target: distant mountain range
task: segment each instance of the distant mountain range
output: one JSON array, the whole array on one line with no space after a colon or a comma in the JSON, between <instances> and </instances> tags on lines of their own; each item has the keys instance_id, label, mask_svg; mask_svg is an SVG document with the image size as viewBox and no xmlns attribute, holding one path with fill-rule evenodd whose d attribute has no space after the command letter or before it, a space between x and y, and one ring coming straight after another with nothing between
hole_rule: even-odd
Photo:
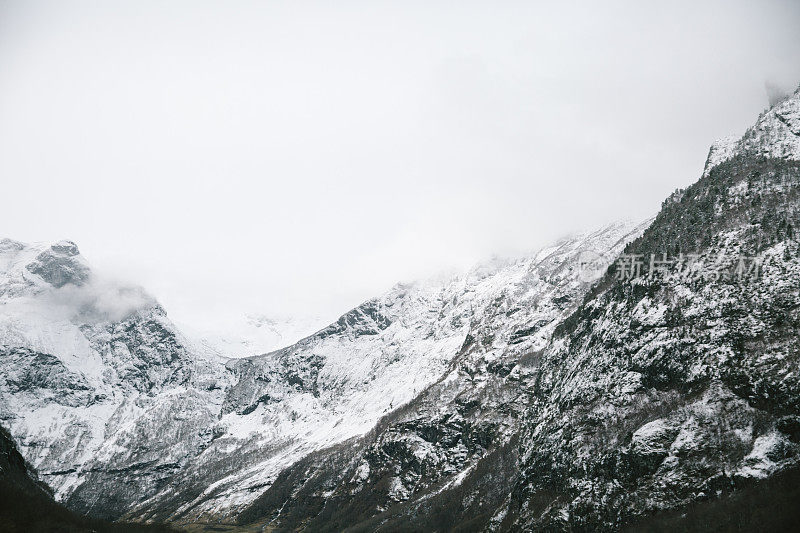
<instances>
[{"instance_id":1,"label":"distant mountain range","mask_svg":"<svg viewBox=\"0 0 800 533\"><path fill-rule=\"evenodd\" d=\"M797 517L800 470L800 258L800 90L764 112L742 138L714 144L700 181L666 199L657 217L643 223L619 223L567 239L518 259L488 261L465 274L398 286L344 314L332 324L277 322L250 316L210 333L182 331L148 292L98 277L70 241L39 245L0 240L0 422L29 466L71 512L97 519L166 523L195 530L294 531L752 530L789 527ZM3 470L0 477L13 485L43 487L36 480Z\"/></svg>"}]
</instances>

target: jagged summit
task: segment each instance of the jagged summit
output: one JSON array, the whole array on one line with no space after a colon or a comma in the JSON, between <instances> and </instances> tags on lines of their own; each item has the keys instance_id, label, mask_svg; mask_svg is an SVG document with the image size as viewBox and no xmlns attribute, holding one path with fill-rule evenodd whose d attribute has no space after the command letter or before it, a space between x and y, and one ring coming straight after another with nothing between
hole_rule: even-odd
<instances>
[{"instance_id":1,"label":"jagged summit","mask_svg":"<svg viewBox=\"0 0 800 533\"><path fill-rule=\"evenodd\" d=\"M80 256L77 246L67 240L52 245L47 249L38 254L33 262L29 263L26 267L28 271L39 276L45 281L54 287L59 288L69 284L77 286L85 284L89 279L90 270L87 264Z\"/></svg>"}]
</instances>

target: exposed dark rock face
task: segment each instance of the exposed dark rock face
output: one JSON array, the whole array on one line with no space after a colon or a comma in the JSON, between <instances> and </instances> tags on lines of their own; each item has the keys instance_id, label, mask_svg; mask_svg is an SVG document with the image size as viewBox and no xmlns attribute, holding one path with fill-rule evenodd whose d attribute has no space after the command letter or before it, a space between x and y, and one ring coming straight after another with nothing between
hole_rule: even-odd
<instances>
[{"instance_id":1,"label":"exposed dark rock face","mask_svg":"<svg viewBox=\"0 0 800 533\"><path fill-rule=\"evenodd\" d=\"M381 306L381 302L377 300L373 300L363 304L342 316L338 321L331 325L322 332L324 334L334 334L349 331L355 336L368 335L374 335L387 328L391 323L391 319L382 312Z\"/></svg>"}]
</instances>

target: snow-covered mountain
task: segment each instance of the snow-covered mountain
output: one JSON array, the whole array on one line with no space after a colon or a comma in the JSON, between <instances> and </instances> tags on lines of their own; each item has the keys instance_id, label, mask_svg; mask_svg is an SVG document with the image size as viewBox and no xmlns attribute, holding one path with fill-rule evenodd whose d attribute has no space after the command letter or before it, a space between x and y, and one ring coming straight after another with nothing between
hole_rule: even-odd
<instances>
[{"instance_id":1,"label":"snow-covered mountain","mask_svg":"<svg viewBox=\"0 0 800 533\"><path fill-rule=\"evenodd\" d=\"M99 517L191 523L226 523L275 530L452 530L619 529L733 494L800 469L800 315L800 250L795 233L800 224L800 91L763 113L741 139L713 146L701 181L671 196L655 219L641 225L622 223L571 238L519 259L489 261L464 274L397 286L291 345L248 358L222 358L213 343L182 334L158 303L143 290L98 277L70 241L40 246L0 240L0 425L7 427L25 458L71 509Z\"/></svg>"},{"instance_id":2,"label":"snow-covered mountain","mask_svg":"<svg viewBox=\"0 0 800 533\"><path fill-rule=\"evenodd\" d=\"M78 510L112 518L122 516L188 520L223 517L253 502L286 468L308 454L368 433L382 416L406 404L454 369L458 356L468 350L481 329L496 329L495 334L481 333L480 343L487 353L478 365L509 365L500 358L510 345L517 350L543 345L558 320L579 301L589 284L580 274L580 254L589 251L616 252L640 230L630 224L617 224L601 231L574 238L525 258L483 264L465 275L399 286L343 315L338 321L293 345L265 355L224 362L182 336L155 301L140 289L116 286L96 279L72 242L45 246L3 241L2 339L5 381L0 389L6 408L1 417L19 443L23 453L57 491L57 496Z\"/></svg>"},{"instance_id":3,"label":"snow-covered mountain","mask_svg":"<svg viewBox=\"0 0 800 533\"><path fill-rule=\"evenodd\" d=\"M761 115L756 125L722 155L713 147L702 180L670 197L643 235L629 243L604 277L537 342L517 348L514 342L499 345L499 354L485 348L510 331L501 321L487 320L472 333L446 377L385 418L365 438L308 457L285 471L260 498L238 516L240 524L266 524L277 530L303 529L316 531L437 530L533 531L647 529L660 530L743 530L796 527L797 492L788 480L800 479L800 250L795 233L800 223L800 155L795 124L800 91ZM526 316L517 331L538 332L536 317Z\"/></svg>"},{"instance_id":4,"label":"snow-covered mountain","mask_svg":"<svg viewBox=\"0 0 800 533\"><path fill-rule=\"evenodd\" d=\"M536 397L520 439L519 474L505 502L496 509L493 520L505 529L580 527L594 529L645 523L658 512L683 510L754 487L775 475L795 475L800 467L800 298L800 249L795 232L800 220L800 97L800 90L762 115L724 158L709 163L703 178L666 204L644 235L626 247L624 259L673 257L672 265L644 266L640 275L627 278L623 261L595 288L591 297L560 327L538 364ZM781 516L780 503L763 503L760 514ZM722 521L739 518L719 517L714 527L751 529L740 524Z\"/></svg>"},{"instance_id":5,"label":"snow-covered mountain","mask_svg":"<svg viewBox=\"0 0 800 533\"><path fill-rule=\"evenodd\" d=\"M6 239L0 241L0 357L3 369L0 384L0 420L14 436L24 457L39 470L42 479L55 489L57 499L66 500L83 483L88 472L105 473L109 468L136 471L136 485L148 485L166 477L211 437L207 429L213 423L229 379L223 361L192 346L175 328L160 305L140 288L123 285L96 277L73 243L64 241L50 245L27 245ZM119 486L115 490L138 496L138 486ZM175 418L190 410L192 415L176 422Z\"/></svg>"}]
</instances>

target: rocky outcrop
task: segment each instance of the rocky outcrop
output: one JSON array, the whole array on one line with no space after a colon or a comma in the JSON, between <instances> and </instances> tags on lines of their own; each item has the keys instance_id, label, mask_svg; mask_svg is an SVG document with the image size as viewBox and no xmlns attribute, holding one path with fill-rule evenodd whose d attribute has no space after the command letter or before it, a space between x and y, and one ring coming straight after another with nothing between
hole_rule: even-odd
<instances>
[{"instance_id":1,"label":"rocky outcrop","mask_svg":"<svg viewBox=\"0 0 800 533\"><path fill-rule=\"evenodd\" d=\"M68 284L79 286L88 281L90 272L88 267L79 255L78 247L70 241L62 241L52 245L47 249L38 254L34 260L26 266L28 271L37 275L46 282L56 288L60 288Z\"/></svg>"}]
</instances>

